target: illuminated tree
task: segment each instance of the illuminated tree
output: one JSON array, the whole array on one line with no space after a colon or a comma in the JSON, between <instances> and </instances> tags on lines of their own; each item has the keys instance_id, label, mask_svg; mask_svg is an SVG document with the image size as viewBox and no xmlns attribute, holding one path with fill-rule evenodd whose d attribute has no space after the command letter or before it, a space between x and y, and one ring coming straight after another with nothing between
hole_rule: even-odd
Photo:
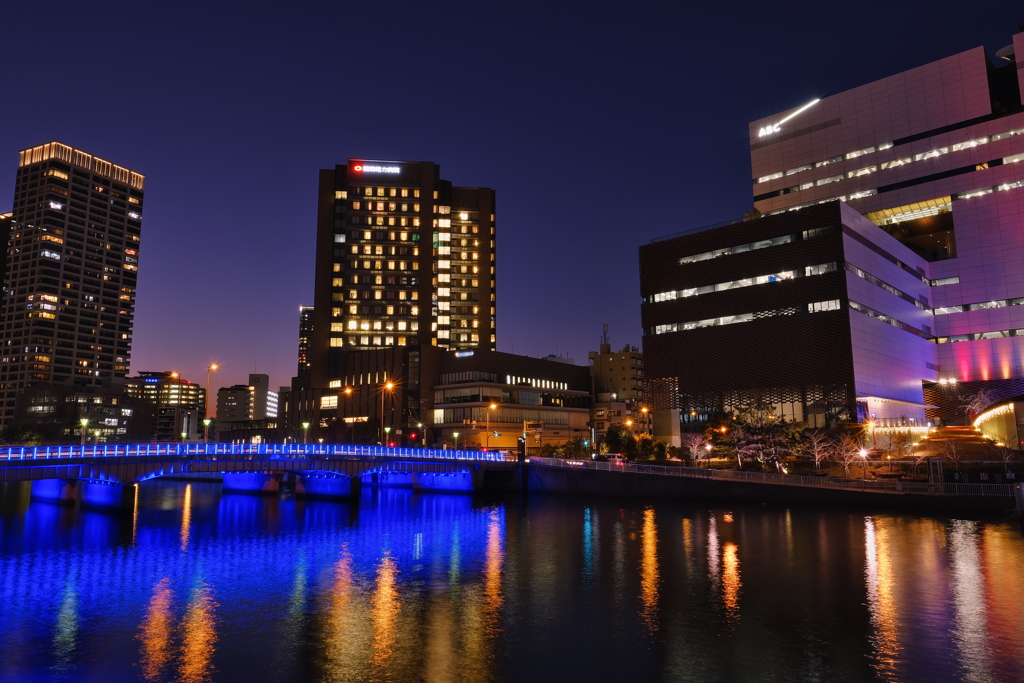
<instances>
[{"instance_id":1,"label":"illuminated tree","mask_svg":"<svg viewBox=\"0 0 1024 683\"><path fill-rule=\"evenodd\" d=\"M814 460L816 469L820 469L821 463L827 460L834 447L834 441L825 431L816 429L805 432L804 452Z\"/></svg>"},{"instance_id":2,"label":"illuminated tree","mask_svg":"<svg viewBox=\"0 0 1024 683\"><path fill-rule=\"evenodd\" d=\"M860 458L860 452L864 449L861 440L855 436L847 434L840 437L838 441L834 442L832 450L832 458L844 468L844 477L849 477L849 470L853 462Z\"/></svg>"}]
</instances>

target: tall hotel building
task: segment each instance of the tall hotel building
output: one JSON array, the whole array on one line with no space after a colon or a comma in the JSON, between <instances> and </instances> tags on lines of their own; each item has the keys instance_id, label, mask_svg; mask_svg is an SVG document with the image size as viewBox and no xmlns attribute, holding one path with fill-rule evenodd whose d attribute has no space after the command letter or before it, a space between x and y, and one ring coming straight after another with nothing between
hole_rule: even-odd
<instances>
[{"instance_id":1,"label":"tall hotel building","mask_svg":"<svg viewBox=\"0 0 1024 683\"><path fill-rule=\"evenodd\" d=\"M684 421L760 399L774 404L783 416L821 425L840 420L920 420L956 418L956 394L986 388L996 400L1024 393L1024 173L1024 69L1024 33L990 59L981 47L753 122L749 127L755 211L730 224L689 231L653 241L640 249L644 355L655 407L679 409Z\"/></svg>"},{"instance_id":2,"label":"tall hotel building","mask_svg":"<svg viewBox=\"0 0 1024 683\"><path fill-rule=\"evenodd\" d=\"M98 387L126 375L130 356L145 176L56 141L21 151L13 207L7 232L7 259L4 277L5 294L0 309L3 331L0 359L0 425L6 426L13 417L17 393L31 384L68 382L85 387Z\"/></svg>"},{"instance_id":3,"label":"tall hotel building","mask_svg":"<svg viewBox=\"0 0 1024 683\"><path fill-rule=\"evenodd\" d=\"M308 354L312 387L339 387L346 372L342 359L346 353L371 350L397 350L409 346L435 346L442 349L495 349L495 192L486 188L456 187L440 177L440 168L436 163L352 160L348 164L320 171L312 339Z\"/></svg>"}]
</instances>

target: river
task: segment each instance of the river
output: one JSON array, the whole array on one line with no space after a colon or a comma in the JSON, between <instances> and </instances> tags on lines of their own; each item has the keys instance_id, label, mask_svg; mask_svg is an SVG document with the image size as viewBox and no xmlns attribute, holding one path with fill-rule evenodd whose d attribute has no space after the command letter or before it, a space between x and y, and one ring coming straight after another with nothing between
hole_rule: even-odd
<instances>
[{"instance_id":1,"label":"river","mask_svg":"<svg viewBox=\"0 0 1024 683\"><path fill-rule=\"evenodd\" d=\"M217 483L153 481L140 485L135 514L117 515L29 500L27 485L0 485L0 681L181 681L595 681L1024 681L1024 539L1016 519L958 517L821 508L562 497L487 498L458 494L424 494L402 489L365 489L357 502L335 502L221 493Z\"/></svg>"}]
</instances>

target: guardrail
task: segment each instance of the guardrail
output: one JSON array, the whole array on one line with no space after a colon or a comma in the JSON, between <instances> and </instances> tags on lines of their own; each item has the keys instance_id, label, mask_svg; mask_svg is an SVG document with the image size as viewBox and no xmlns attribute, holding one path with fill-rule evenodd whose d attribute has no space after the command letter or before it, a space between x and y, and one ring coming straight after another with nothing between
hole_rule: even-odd
<instances>
[{"instance_id":1,"label":"guardrail","mask_svg":"<svg viewBox=\"0 0 1024 683\"><path fill-rule=\"evenodd\" d=\"M348 457L393 459L406 458L457 460L484 462L500 462L515 460L516 456L497 451L490 452L327 444L285 444L169 443L165 444L127 444L72 446L0 447L0 463L7 461L72 460L106 458L168 458L187 459L244 457L283 458L315 458Z\"/></svg>"},{"instance_id":2,"label":"guardrail","mask_svg":"<svg viewBox=\"0 0 1024 683\"><path fill-rule=\"evenodd\" d=\"M765 484L862 491L896 494L959 495L1013 497L1013 484L943 483L913 482L890 480L870 480L783 474L764 472L763 473L626 463L531 457L529 463L549 467L555 467L571 469L585 469L729 481L738 481Z\"/></svg>"}]
</instances>

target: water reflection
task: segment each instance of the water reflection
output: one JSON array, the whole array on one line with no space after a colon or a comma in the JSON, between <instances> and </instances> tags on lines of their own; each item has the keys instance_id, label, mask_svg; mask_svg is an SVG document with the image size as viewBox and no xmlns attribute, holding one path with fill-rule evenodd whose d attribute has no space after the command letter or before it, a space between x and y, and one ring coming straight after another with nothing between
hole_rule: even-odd
<instances>
[{"instance_id":1,"label":"water reflection","mask_svg":"<svg viewBox=\"0 0 1024 683\"><path fill-rule=\"evenodd\" d=\"M733 543L726 543L723 549L723 577L722 582L723 586L722 595L727 617L731 621L736 622L739 618L739 595L742 584L740 577L740 565L737 553L738 547Z\"/></svg>"},{"instance_id":2,"label":"water reflection","mask_svg":"<svg viewBox=\"0 0 1024 683\"><path fill-rule=\"evenodd\" d=\"M393 647L397 638L397 625L400 608L397 587L397 568L393 559L386 553L382 558L378 567L376 581L376 588L371 599L372 607L371 615L372 619L373 639L371 650L371 663L372 667L370 680L375 681L385 680L389 678L387 674L389 661L393 652Z\"/></svg>"},{"instance_id":3,"label":"water reflection","mask_svg":"<svg viewBox=\"0 0 1024 683\"><path fill-rule=\"evenodd\" d=\"M78 603L78 592L76 584L76 572L73 568L66 578L56 619L53 643L53 654L54 658L53 667L55 671L69 671L72 665L77 643L79 626Z\"/></svg>"},{"instance_id":4,"label":"water reflection","mask_svg":"<svg viewBox=\"0 0 1024 683\"><path fill-rule=\"evenodd\" d=\"M499 622L503 603L502 584L502 577L504 566L503 538L504 532L500 511L496 509L490 511L488 516L487 533L487 541L485 555L484 590L485 595L484 608L484 615L485 633L488 638L495 638L500 630Z\"/></svg>"},{"instance_id":5,"label":"water reflection","mask_svg":"<svg viewBox=\"0 0 1024 683\"><path fill-rule=\"evenodd\" d=\"M201 581L193 591L184 617L181 653L182 657L179 669L180 680L186 683L200 683L210 680L212 673L212 662L217 636L215 627L214 612L217 605L214 601L211 587Z\"/></svg>"},{"instance_id":6,"label":"water reflection","mask_svg":"<svg viewBox=\"0 0 1024 683\"><path fill-rule=\"evenodd\" d=\"M898 681L896 667L900 650L898 612L895 597L895 589L888 530L883 519L868 517L865 521L865 577L869 608L874 632L872 638L874 667L880 679L888 681Z\"/></svg>"},{"instance_id":7,"label":"water reflection","mask_svg":"<svg viewBox=\"0 0 1024 683\"><path fill-rule=\"evenodd\" d=\"M681 502L647 505L551 497L492 504L461 496L393 491L345 503L221 495L214 483L166 484L160 490L148 482L140 487L137 519L34 504L9 506L0 513L0 629L2 681L83 680L207 681L270 680L277 682L634 680L907 681L981 680L1016 683L1024 666L1024 539L1015 525L908 515L865 516L844 511L745 507L711 511Z\"/></svg>"},{"instance_id":8,"label":"water reflection","mask_svg":"<svg viewBox=\"0 0 1024 683\"><path fill-rule=\"evenodd\" d=\"M172 607L173 593L170 587L169 579L165 577L155 585L139 635L142 646L141 665L143 676L147 681L157 681L162 677L164 668L168 663L172 655Z\"/></svg>"},{"instance_id":9,"label":"water reflection","mask_svg":"<svg viewBox=\"0 0 1024 683\"><path fill-rule=\"evenodd\" d=\"M658 630L658 617L659 573L657 549L658 540L655 519L655 512L653 508L646 508L643 513L643 518L641 558L641 590L642 618L647 629L652 635Z\"/></svg>"},{"instance_id":10,"label":"water reflection","mask_svg":"<svg viewBox=\"0 0 1024 683\"><path fill-rule=\"evenodd\" d=\"M986 602L985 595L985 578L982 572L979 548L978 523L972 521L958 520L952 523L949 532L950 559L952 572L951 585L955 614L955 627L953 634L960 653L960 663L967 681L990 681Z\"/></svg>"},{"instance_id":11,"label":"water reflection","mask_svg":"<svg viewBox=\"0 0 1024 683\"><path fill-rule=\"evenodd\" d=\"M324 680L329 681L349 680L354 672L359 671L358 662L360 658L360 653L366 646L367 629L363 628L361 618L356 603L357 597L351 555L343 545L341 555L334 565L329 587L329 600L325 616L326 622L323 634L323 642L325 650Z\"/></svg>"},{"instance_id":12,"label":"water reflection","mask_svg":"<svg viewBox=\"0 0 1024 683\"><path fill-rule=\"evenodd\" d=\"M188 548L191 520L192 504L191 498L192 490L191 483L185 486L184 497L182 505L182 518L180 532L181 551L185 552Z\"/></svg>"}]
</instances>

